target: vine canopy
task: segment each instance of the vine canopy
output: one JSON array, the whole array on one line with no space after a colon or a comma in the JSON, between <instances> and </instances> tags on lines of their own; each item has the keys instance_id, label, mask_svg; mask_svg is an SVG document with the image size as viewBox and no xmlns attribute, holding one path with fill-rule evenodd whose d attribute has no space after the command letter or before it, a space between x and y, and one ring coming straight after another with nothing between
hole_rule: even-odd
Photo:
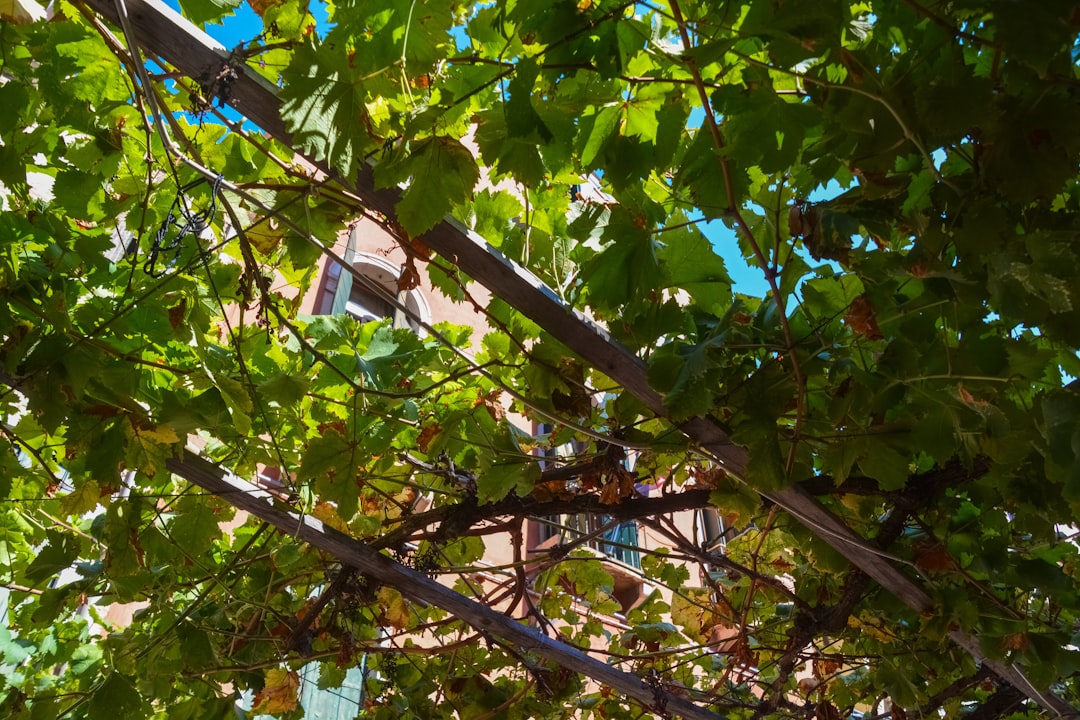
<instances>
[{"instance_id":1,"label":"vine canopy","mask_svg":"<svg viewBox=\"0 0 1080 720\"><path fill-rule=\"evenodd\" d=\"M1065 0L960 2L498 0L487 2L181 0L186 20L211 30L249 16L251 30L211 66L194 60L202 36L148 1L61 0L48 20L27 0L0 6L0 357L0 560L6 615L0 634L0 709L8 718L230 718L242 694L255 712L296 719L311 688L363 687L348 712L366 717L635 717L677 706L734 717L1055 717L1080 704L1080 358L1080 71L1080 5ZM363 217L406 251L398 292L424 285L481 313L485 331L438 321L418 334L397 324L299 312L327 264L350 254L343 231ZM274 475L275 508L321 522L412 573L377 577L234 508L236 497L187 483L184 447L241 478ZM582 541L523 555L524 519L580 515L634 522L658 542L606 539L640 555L639 575L655 592L624 606L617 573ZM552 636L554 651L530 647L424 599L421 575ZM644 700L572 671L558 658L587 649L646 689ZM731 532L723 553L671 513L713 511ZM484 566L493 548L517 548L508 565ZM131 602L135 617L121 625L112 613Z\"/></svg>"}]
</instances>

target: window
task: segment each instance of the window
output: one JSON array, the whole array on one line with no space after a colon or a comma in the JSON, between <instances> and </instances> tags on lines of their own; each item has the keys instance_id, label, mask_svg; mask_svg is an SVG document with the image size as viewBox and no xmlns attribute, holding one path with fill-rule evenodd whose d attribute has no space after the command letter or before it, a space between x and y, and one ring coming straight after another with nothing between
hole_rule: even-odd
<instances>
[{"instance_id":1,"label":"window","mask_svg":"<svg viewBox=\"0 0 1080 720\"><path fill-rule=\"evenodd\" d=\"M385 297L353 281L351 290L346 304L345 311L362 322L366 322L395 317L397 310Z\"/></svg>"},{"instance_id":2,"label":"window","mask_svg":"<svg viewBox=\"0 0 1080 720\"><path fill-rule=\"evenodd\" d=\"M633 521L614 522L609 516L593 513L583 513L563 516L562 526L566 529L566 541L588 535L594 535L586 544L613 559L636 568L640 568L640 554L637 549L638 543L638 524Z\"/></svg>"},{"instance_id":3,"label":"window","mask_svg":"<svg viewBox=\"0 0 1080 720\"><path fill-rule=\"evenodd\" d=\"M698 517L700 537L706 551L718 550L722 552L726 543L741 534L746 528L739 529L725 522L723 517L716 508L710 507L701 510Z\"/></svg>"},{"instance_id":4,"label":"window","mask_svg":"<svg viewBox=\"0 0 1080 720\"><path fill-rule=\"evenodd\" d=\"M583 544L614 560L636 568L640 568L638 525L635 521L614 522L610 516L596 513L580 513L540 518L537 539L538 544L566 543L587 536L588 540ZM540 462L543 468L551 467L553 460L581 455L587 450L587 443L573 441L561 447L541 450L541 456L551 459ZM542 424L537 429L539 434L549 434L553 428L548 424ZM575 479L566 481L569 487Z\"/></svg>"},{"instance_id":5,"label":"window","mask_svg":"<svg viewBox=\"0 0 1080 720\"><path fill-rule=\"evenodd\" d=\"M363 323L389 318L395 327L408 328L419 333L421 329L420 322L427 322L430 318L428 306L420 293L415 290L398 291L398 280L401 270L382 258L367 254L350 251L352 265L365 280L357 281L351 274L342 272L342 266L335 264L328 268L322 303L318 310L324 314L348 313Z\"/></svg>"}]
</instances>

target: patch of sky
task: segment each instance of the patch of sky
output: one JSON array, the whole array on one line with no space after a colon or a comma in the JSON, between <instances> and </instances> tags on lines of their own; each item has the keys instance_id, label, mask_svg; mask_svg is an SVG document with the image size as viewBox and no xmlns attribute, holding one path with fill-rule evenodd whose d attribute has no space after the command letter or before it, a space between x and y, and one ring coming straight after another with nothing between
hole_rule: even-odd
<instances>
[{"instance_id":1,"label":"patch of sky","mask_svg":"<svg viewBox=\"0 0 1080 720\"><path fill-rule=\"evenodd\" d=\"M262 19L255 13L247 2L242 2L234 12L221 18L220 23L208 23L203 30L226 48L231 50L239 45L249 43L263 32ZM329 20L326 3L319 2L308 2L308 10L315 17L317 34L324 36L332 26ZM165 0L166 4L178 13L182 12L178 0Z\"/></svg>"},{"instance_id":2,"label":"patch of sky","mask_svg":"<svg viewBox=\"0 0 1080 720\"><path fill-rule=\"evenodd\" d=\"M760 267L750 265L745 259L739 247L735 231L721 220L715 219L699 224L703 233L712 245L715 252L723 258L729 274L733 281L734 291L752 296L763 297L770 289L764 273ZM819 186L807 197L810 202L820 202L832 199L844 192L844 188L837 180L833 179L827 183ZM840 266L830 261L822 262L814 261L804 250L801 254L811 268L819 268L830 266L836 273L841 271ZM703 217L700 213L691 220L700 221Z\"/></svg>"},{"instance_id":3,"label":"patch of sky","mask_svg":"<svg viewBox=\"0 0 1080 720\"><path fill-rule=\"evenodd\" d=\"M720 220L715 219L699 224L702 232L712 245L715 252L722 257L733 283L734 291L752 296L762 297L768 292L769 287L760 268L750 266L745 260L739 248L735 231Z\"/></svg>"},{"instance_id":4,"label":"patch of sky","mask_svg":"<svg viewBox=\"0 0 1080 720\"><path fill-rule=\"evenodd\" d=\"M471 39L468 35L466 26L459 24L454 24L450 29L450 34L453 38L455 42L456 48L459 52L469 49L472 45Z\"/></svg>"},{"instance_id":5,"label":"patch of sky","mask_svg":"<svg viewBox=\"0 0 1080 720\"><path fill-rule=\"evenodd\" d=\"M701 127L705 117L704 109L701 106L695 105L691 110L688 117L686 125L688 130L697 130Z\"/></svg>"},{"instance_id":6,"label":"patch of sky","mask_svg":"<svg viewBox=\"0 0 1080 720\"><path fill-rule=\"evenodd\" d=\"M935 170L940 171L944 162L948 159L947 151L943 148L938 148L931 152L931 158L933 162Z\"/></svg>"},{"instance_id":7,"label":"patch of sky","mask_svg":"<svg viewBox=\"0 0 1080 720\"><path fill-rule=\"evenodd\" d=\"M247 2L241 2L233 12L223 17L216 23L207 23L202 30L227 50L232 50L250 43L260 36L264 30L262 20ZM309 2L308 7L316 22L316 32L323 37L332 26L329 20L326 4L321 2ZM230 106L218 103L221 114L229 120L241 124L248 132L260 129ZM184 117L192 124L214 120L189 113L184 113ZM178 0L165 0L165 4L179 14L183 14ZM179 92L175 81L168 80L165 87L171 92ZM151 73L164 72L159 66L151 62L147 66Z\"/></svg>"}]
</instances>

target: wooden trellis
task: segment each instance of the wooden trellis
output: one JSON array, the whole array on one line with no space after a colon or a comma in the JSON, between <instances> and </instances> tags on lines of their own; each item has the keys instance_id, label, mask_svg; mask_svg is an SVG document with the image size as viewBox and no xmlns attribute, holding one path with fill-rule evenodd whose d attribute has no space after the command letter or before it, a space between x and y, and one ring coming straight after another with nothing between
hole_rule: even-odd
<instances>
[{"instance_id":1,"label":"wooden trellis","mask_svg":"<svg viewBox=\"0 0 1080 720\"><path fill-rule=\"evenodd\" d=\"M251 495L252 490L194 456L169 460L169 470L328 552L351 566L378 571L388 585L454 612L469 623L566 665L655 708L666 699L668 710L685 717L712 718L719 717L687 701L664 695L632 675L620 672L537 633L526 631L514 621L391 561L371 549L321 526L318 521L284 514ZM661 396L648 384L645 362L611 339L605 331L569 307L532 274L509 261L477 235L449 216L420 239L429 247L526 316L633 395L658 416L668 415ZM921 586L804 490L795 487L763 494L908 606L922 614L941 612ZM192 78L212 75L228 64L228 51L158 0L126 0L127 14L139 44ZM271 136L291 146L291 138L280 116L280 103L273 85L243 66L229 85L228 103ZM1004 680L1058 716L1074 717L1077 711L1051 693L1035 687L1019 668L985 657L976 634L956 629L949 632L951 639ZM744 476L748 457L712 418L696 417L678 425L686 435L711 454L732 476ZM375 188L372 166L362 165L356 178L337 179L360 199L366 208L394 218L400 190ZM114 0L86 0L86 5L117 24L121 18ZM305 159L331 176L338 175L317 158Z\"/></svg>"}]
</instances>

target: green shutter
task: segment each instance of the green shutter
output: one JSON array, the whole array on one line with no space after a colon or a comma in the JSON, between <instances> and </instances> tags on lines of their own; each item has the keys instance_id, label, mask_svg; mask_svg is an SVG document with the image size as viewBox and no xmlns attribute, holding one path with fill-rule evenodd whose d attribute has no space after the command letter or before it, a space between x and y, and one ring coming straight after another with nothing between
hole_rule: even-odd
<instances>
[{"instance_id":1,"label":"green shutter","mask_svg":"<svg viewBox=\"0 0 1080 720\"><path fill-rule=\"evenodd\" d=\"M364 706L363 690L364 674L364 663L359 667L350 668L347 672L345 680L340 687L322 689L318 687L318 667L314 663L304 667L304 681L301 688L300 701L303 708L305 720L345 720L357 717Z\"/></svg>"},{"instance_id":2,"label":"green shutter","mask_svg":"<svg viewBox=\"0 0 1080 720\"><path fill-rule=\"evenodd\" d=\"M352 275L344 268L339 267L338 280L330 312L332 315L344 314L351 292L353 281ZM348 267L352 266L356 257L355 244L355 228L349 231L346 249L343 259Z\"/></svg>"}]
</instances>

